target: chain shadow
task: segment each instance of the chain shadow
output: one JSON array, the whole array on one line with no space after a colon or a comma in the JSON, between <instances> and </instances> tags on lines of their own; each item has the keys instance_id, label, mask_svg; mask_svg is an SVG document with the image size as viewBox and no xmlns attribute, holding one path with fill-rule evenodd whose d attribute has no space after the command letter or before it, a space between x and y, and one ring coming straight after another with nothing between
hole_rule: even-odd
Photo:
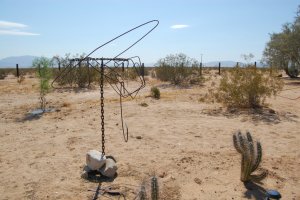
<instances>
[{"instance_id":1,"label":"chain shadow","mask_svg":"<svg viewBox=\"0 0 300 200\"><path fill-rule=\"evenodd\" d=\"M244 185L247 190L244 194L244 197L248 199L250 199L254 198L256 200L263 200L266 196L266 190L261 186L253 182L246 182L248 183L244 183Z\"/></svg>"}]
</instances>

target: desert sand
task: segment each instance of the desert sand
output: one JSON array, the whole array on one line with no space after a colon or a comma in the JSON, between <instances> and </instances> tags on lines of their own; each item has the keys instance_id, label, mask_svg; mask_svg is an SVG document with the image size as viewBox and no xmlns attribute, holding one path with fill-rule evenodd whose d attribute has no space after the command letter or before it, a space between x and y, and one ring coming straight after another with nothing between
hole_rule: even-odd
<instances>
[{"instance_id":1,"label":"desert sand","mask_svg":"<svg viewBox=\"0 0 300 200\"><path fill-rule=\"evenodd\" d=\"M187 88L180 88L147 77L147 85L134 100L124 100L123 105L123 116L129 130L129 141L125 143L122 134L118 96L109 85L105 86L105 154L114 156L117 160L118 176L111 180L103 180L102 187L110 186L125 194L127 199L134 199L139 191L139 186L144 180L149 185L149 177L155 174L158 178L161 199L205 200L216 199L220 200L243 199L263 199L263 193L257 188L278 190L284 199L300 200L300 97L300 81L283 77L285 83L284 90L276 97L267 99L268 108L260 113L249 111L228 111L221 104L198 101L219 78L214 72L209 72L210 80L205 82L203 86L195 86ZM99 92L97 88L90 90L54 90L46 96L47 106L57 110L35 118L27 118L27 113L39 107L38 79L28 76L20 85L15 77L10 76L0 82L0 200L21 199L93 199L98 183L80 178L85 164L85 154L92 149L101 150L100 112ZM240 180L241 156L234 148L231 135L237 130L250 131L253 137L261 142L263 151L261 167L269 171L267 178L251 190L246 188ZM149 97L150 89L154 85L159 87L161 94L160 101ZM105 194L97 199L119 199Z\"/></svg>"}]
</instances>

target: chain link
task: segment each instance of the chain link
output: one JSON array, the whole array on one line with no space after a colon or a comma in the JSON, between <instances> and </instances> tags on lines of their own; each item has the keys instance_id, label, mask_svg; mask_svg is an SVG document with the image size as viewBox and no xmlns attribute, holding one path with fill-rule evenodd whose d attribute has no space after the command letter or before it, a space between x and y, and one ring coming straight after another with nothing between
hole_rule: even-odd
<instances>
[{"instance_id":1,"label":"chain link","mask_svg":"<svg viewBox=\"0 0 300 200\"><path fill-rule=\"evenodd\" d=\"M101 65L100 82L100 90L101 98L100 96L101 116L101 125L102 141L102 154L104 157L105 153L105 136L104 119L104 88L103 90L104 84L104 67L103 60L101 61Z\"/></svg>"}]
</instances>

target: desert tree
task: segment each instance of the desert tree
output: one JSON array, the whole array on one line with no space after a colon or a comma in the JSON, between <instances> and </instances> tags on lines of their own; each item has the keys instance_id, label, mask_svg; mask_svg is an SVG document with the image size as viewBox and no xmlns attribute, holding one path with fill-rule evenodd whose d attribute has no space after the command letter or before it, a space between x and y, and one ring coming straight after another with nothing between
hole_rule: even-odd
<instances>
[{"instance_id":1,"label":"desert tree","mask_svg":"<svg viewBox=\"0 0 300 200\"><path fill-rule=\"evenodd\" d=\"M299 4L295 19L293 23L287 23L282 26L282 31L279 33L274 33L270 34L270 41L266 45L263 55L263 60L271 67L282 69L292 78L298 77L300 70L300 6Z\"/></svg>"},{"instance_id":2,"label":"desert tree","mask_svg":"<svg viewBox=\"0 0 300 200\"><path fill-rule=\"evenodd\" d=\"M39 85L40 93L41 110L45 111L46 102L46 98L45 97L48 92L49 94L50 88L49 82L52 77L52 72L50 68L49 67L51 64L51 60L45 57L40 57L33 60L32 67L34 67L36 69L36 73L40 83Z\"/></svg>"}]
</instances>

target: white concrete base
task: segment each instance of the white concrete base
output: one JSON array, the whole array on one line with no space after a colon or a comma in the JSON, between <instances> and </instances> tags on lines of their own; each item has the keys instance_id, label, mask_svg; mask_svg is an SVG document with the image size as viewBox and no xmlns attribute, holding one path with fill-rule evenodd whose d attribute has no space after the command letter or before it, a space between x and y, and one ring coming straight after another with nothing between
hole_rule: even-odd
<instances>
[{"instance_id":1,"label":"white concrete base","mask_svg":"<svg viewBox=\"0 0 300 200\"><path fill-rule=\"evenodd\" d=\"M103 157L102 153L96 150L90 150L86 155L86 163L89 169L92 170L98 170L102 167L103 167L106 162L106 159L105 154Z\"/></svg>"},{"instance_id":2,"label":"white concrete base","mask_svg":"<svg viewBox=\"0 0 300 200\"><path fill-rule=\"evenodd\" d=\"M114 160L110 158L107 158L105 162L105 166L104 166L99 170L102 175L107 177L112 178L115 176L117 170L117 166Z\"/></svg>"}]
</instances>

